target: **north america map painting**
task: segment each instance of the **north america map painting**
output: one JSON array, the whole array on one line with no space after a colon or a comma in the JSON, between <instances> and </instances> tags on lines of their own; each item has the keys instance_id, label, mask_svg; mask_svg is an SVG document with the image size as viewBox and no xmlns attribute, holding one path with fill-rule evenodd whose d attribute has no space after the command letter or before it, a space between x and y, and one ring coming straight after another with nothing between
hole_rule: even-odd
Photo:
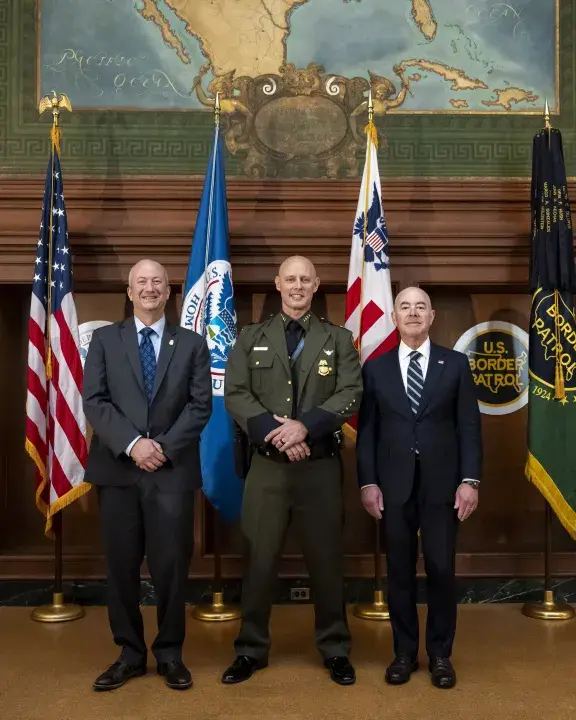
<instances>
[{"instance_id":1,"label":"north america map painting","mask_svg":"<svg viewBox=\"0 0 576 720\"><path fill-rule=\"evenodd\" d=\"M375 78L388 90L374 101L384 103L380 111L411 112L540 113L547 98L551 111L558 111L558 0L512 0L508 2L460 0L40 0L39 94L44 95L54 89L68 94L75 108L118 108L140 110L196 110L213 106L215 91L233 87L243 77L276 76L288 62L301 69L311 64L322 66L324 72L346 78Z\"/></svg>"}]
</instances>

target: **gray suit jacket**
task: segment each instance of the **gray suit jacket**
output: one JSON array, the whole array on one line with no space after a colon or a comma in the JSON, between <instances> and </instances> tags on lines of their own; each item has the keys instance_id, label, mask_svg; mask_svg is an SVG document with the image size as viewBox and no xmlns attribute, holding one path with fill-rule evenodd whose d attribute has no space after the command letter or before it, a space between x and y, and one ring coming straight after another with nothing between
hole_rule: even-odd
<instances>
[{"instance_id":1,"label":"gray suit jacket","mask_svg":"<svg viewBox=\"0 0 576 720\"><path fill-rule=\"evenodd\" d=\"M132 484L142 475L148 475L162 491L179 492L201 486L199 451L199 437L211 414L212 396L209 352L205 341L196 332L166 323L159 355L152 401L149 408L143 382L136 328L133 317L122 322L100 328L93 333L84 369L83 394L84 412L94 432L88 458L85 480L96 485L111 485L120 486ZM163 467L153 473L142 472L124 451L138 434L156 440L162 447L167 460Z\"/></svg>"}]
</instances>

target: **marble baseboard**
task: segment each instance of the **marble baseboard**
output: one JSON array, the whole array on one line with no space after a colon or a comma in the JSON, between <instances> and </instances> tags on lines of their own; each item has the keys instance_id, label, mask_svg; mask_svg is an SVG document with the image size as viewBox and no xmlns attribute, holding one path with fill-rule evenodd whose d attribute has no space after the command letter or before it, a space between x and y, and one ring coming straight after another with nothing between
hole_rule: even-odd
<instances>
[{"instance_id":1,"label":"marble baseboard","mask_svg":"<svg viewBox=\"0 0 576 720\"><path fill-rule=\"evenodd\" d=\"M458 601L463 604L484 603L519 603L542 600L543 584L541 579L474 578L458 580ZM53 585L47 581L18 581L0 581L0 606L38 606L52 601ZM65 601L88 606L93 605L105 605L106 584L104 580L91 581L68 581L64 583ZM346 602L351 603L370 601L373 596L373 582L368 579L351 579L345 580ZM194 579L189 581L186 599L189 604L211 601L213 589L210 580ZM278 584L276 603L280 604L304 602L291 600L291 588L309 588L307 579L290 580L282 578ZM553 584L556 598L565 602L576 603L576 578L555 580ZM223 588L226 602L240 603L241 580L225 580ZM146 605L156 605L156 598L154 588L148 579L141 582L141 604ZM424 603L426 597L425 580L418 579L418 601Z\"/></svg>"}]
</instances>

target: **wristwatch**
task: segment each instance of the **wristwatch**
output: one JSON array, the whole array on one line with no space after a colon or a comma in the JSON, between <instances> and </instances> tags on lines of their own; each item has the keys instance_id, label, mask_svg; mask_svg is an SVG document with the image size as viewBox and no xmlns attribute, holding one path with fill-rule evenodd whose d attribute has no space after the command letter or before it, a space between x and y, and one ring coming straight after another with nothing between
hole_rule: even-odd
<instances>
[{"instance_id":1,"label":"wristwatch","mask_svg":"<svg viewBox=\"0 0 576 720\"><path fill-rule=\"evenodd\" d=\"M464 482L462 483L470 485L473 489L478 490L478 489L480 485L480 481L476 480L469 480L467 479L462 481Z\"/></svg>"}]
</instances>

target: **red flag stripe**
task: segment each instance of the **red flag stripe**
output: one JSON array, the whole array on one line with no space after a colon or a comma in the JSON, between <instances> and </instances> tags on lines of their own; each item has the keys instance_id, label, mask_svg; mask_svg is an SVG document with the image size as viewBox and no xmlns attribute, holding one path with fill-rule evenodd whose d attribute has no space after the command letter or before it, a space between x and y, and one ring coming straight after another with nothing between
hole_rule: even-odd
<instances>
[{"instance_id":1,"label":"red flag stripe","mask_svg":"<svg viewBox=\"0 0 576 720\"><path fill-rule=\"evenodd\" d=\"M56 357L53 361L53 370L52 389L55 390L54 405L54 413L57 423L54 429L54 439L52 444L59 456L64 450L64 438L60 438L59 431L62 431L66 437L67 443L75 454L77 459L83 464L85 464L86 456L86 446L85 439L79 427L75 417L69 407L66 398L61 391L59 384L61 366Z\"/></svg>"},{"instance_id":2,"label":"red flag stripe","mask_svg":"<svg viewBox=\"0 0 576 720\"><path fill-rule=\"evenodd\" d=\"M83 372L79 353L77 343L73 336L68 323L63 312L60 310L53 316L58 325L60 333L60 344L63 357L74 381L79 395L80 396L82 392L82 386Z\"/></svg>"},{"instance_id":3,"label":"red flag stripe","mask_svg":"<svg viewBox=\"0 0 576 720\"><path fill-rule=\"evenodd\" d=\"M379 320L384 314L383 310L370 300L364 308L363 307L361 322L361 334L362 336L367 333L377 320Z\"/></svg>"},{"instance_id":4,"label":"red flag stripe","mask_svg":"<svg viewBox=\"0 0 576 720\"><path fill-rule=\"evenodd\" d=\"M42 330L38 324L34 319L30 318L28 323L29 329L29 342L38 352L40 357L45 362L46 350L46 340Z\"/></svg>"},{"instance_id":5,"label":"red flag stripe","mask_svg":"<svg viewBox=\"0 0 576 720\"><path fill-rule=\"evenodd\" d=\"M40 408L45 409L47 400L47 395L46 390L42 385L40 378L33 369L29 367L28 370L28 391L32 394L39 404Z\"/></svg>"},{"instance_id":6,"label":"red flag stripe","mask_svg":"<svg viewBox=\"0 0 576 720\"><path fill-rule=\"evenodd\" d=\"M347 290L346 299L346 305L345 316L346 320L350 317L359 305L361 300L362 284L361 278L359 276Z\"/></svg>"},{"instance_id":7,"label":"red flag stripe","mask_svg":"<svg viewBox=\"0 0 576 720\"><path fill-rule=\"evenodd\" d=\"M69 492L71 491L72 487L59 461L58 457L55 454L52 459L51 476L51 485L58 498L65 496ZM52 496L50 499L52 505Z\"/></svg>"},{"instance_id":8,"label":"red flag stripe","mask_svg":"<svg viewBox=\"0 0 576 720\"><path fill-rule=\"evenodd\" d=\"M26 421L26 439L37 449L40 459L46 458L46 449L47 448L45 440L41 436L38 429L38 426L28 417Z\"/></svg>"},{"instance_id":9,"label":"red flag stripe","mask_svg":"<svg viewBox=\"0 0 576 720\"><path fill-rule=\"evenodd\" d=\"M367 360L373 359L391 350L397 346L399 340L398 331L394 330L370 355Z\"/></svg>"}]
</instances>

